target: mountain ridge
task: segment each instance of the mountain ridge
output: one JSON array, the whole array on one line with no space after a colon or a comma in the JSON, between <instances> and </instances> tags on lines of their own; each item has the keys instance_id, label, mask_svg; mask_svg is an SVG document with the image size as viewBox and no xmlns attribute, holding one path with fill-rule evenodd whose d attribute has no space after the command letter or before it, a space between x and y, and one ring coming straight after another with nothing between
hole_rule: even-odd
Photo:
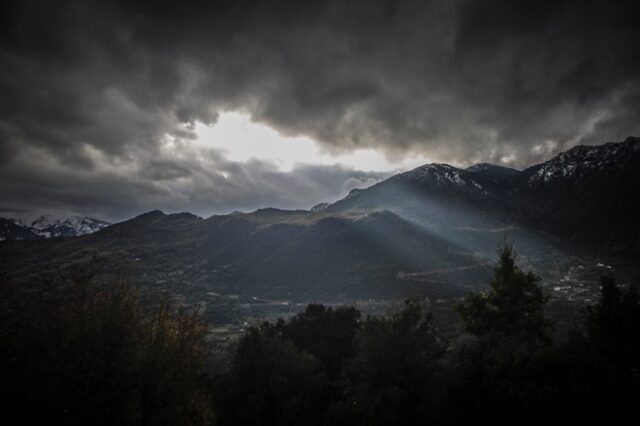
<instances>
[{"instance_id":1,"label":"mountain ridge","mask_svg":"<svg viewBox=\"0 0 640 426\"><path fill-rule=\"evenodd\" d=\"M30 239L64 237L72 237L86 235L103 229L112 224L105 221L85 216L75 215L63 217L56 217L49 214L45 214L40 216L34 220L27 220L20 218L6 218L0 217L0 240Z\"/></svg>"},{"instance_id":2,"label":"mountain ridge","mask_svg":"<svg viewBox=\"0 0 640 426\"><path fill-rule=\"evenodd\" d=\"M595 243L602 238L623 238L637 250L638 233L634 230L634 215L639 211L640 163L640 138L630 136L624 141L592 146L580 145L558 154L547 161L520 171L482 163L463 169L440 163L427 164L389 178L332 204L325 209L330 212L354 210L369 211L379 209L388 209L425 225L437 228L482 227L499 227L517 224L572 240ZM499 169L499 173L482 173Z\"/></svg>"},{"instance_id":3,"label":"mountain ridge","mask_svg":"<svg viewBox=\"0 0 640 426\"><path fill-rule=\"evenodd\" d=\"M204 218L188 213L165 214L157 209L86 235L71 238L5 241L0 244L0 275L24 288L56 274L89 270L101 280L125 278L137 282L145 291L168 292L220 304L220 297L232 300L356 300L374 298L439 297L460 297L469 289L486 283L491 271L489 264L497 247L507 241L516 245L520 263L552 282L567 271L553 271L581 250L585 253L621 252L637 259L639 236L635 224L638 207L640 153L635 138L625 145L611 144L605 148L577 149L519 173L493 173L493 166L470 171L443 164L428 164L391 177L368 188L351 191L345 198L315 211L268 208ZM581 170L565 174L558 172L558 183L530 184L531 176L545 176L537 170L560 170L568 162ZM592 157L602 150L608 161L593 163Z\"/></svg>"}]
</instances>

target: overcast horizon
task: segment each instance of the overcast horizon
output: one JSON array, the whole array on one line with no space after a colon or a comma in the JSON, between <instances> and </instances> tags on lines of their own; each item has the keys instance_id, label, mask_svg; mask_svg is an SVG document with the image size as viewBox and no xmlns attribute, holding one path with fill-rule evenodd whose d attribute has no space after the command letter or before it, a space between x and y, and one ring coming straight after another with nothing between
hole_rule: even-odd
<instances>
[{"instance_id":1,"label":"overcast horizon","mask_svg":"<svg viewBox=\"0 0 640 426\"><path fill-rule=\"evenodd\" d=\"M632 2L396 1L236 1L131 2L115 1L3 2L0 23L0 212L68 212L119 221L153 209L191 212L203 216L264 207L305 208L342 198L350 189L366 187L390 175L434 161L464 167L483 161L523 169L578 144L600 144L640 134L640 16Z\"/></svg>"}]
</instances>

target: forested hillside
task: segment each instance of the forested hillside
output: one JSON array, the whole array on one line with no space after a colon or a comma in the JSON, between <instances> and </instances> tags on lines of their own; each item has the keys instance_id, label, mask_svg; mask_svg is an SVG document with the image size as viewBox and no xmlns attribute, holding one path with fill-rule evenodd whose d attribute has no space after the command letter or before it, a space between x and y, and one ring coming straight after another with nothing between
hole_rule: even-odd
<instances>
[{"instance_id":1,"label":"forested hillside","mask_svg":"<svg viewBox=\"0 0 640 426\"><path fill-rule=\"evenodd\" d=\"M378 425L427 423L443 425L482 424L539 424L543 422L563 422L569 424L608 424L635 415L635 406L640 396L638 324L640 320L640 300L636 288L618 286L612 276L603 276L599 299L584 311L572 334L561 340L552 339L553 323L542 314L547 298L534 274L522 271L515 263L511 248L502 248L487 292L471 292L458 304L459 325L455 332L443 332L428 309L416 300L408 301L402 310L383 316L362 316L357 309L347 306L332 308L314 303L292 318L249 327L236 343L220 349L219 342L206 340L206 327L196 313L176 312L165 303L156 308L140 307L136 292L128 285L101 286L82 276L64 286L40 292L29 299L3 299L0 320L0 361L3 384L1 396L4 417L22 420L20 424L115 425L328 425Z\"/></svg>"}]
</instances>

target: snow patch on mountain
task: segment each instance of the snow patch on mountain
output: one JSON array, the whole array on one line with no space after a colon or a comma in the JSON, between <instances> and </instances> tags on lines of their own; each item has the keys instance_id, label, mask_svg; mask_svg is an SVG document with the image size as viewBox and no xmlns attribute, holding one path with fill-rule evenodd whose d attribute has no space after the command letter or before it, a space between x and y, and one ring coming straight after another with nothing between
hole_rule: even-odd
<instances>
[{"instance_id":1,"label":"snow patch on mountain","mask_svg":"<svg viewBox=\"0 0 640 426\"><path fill-rule=\"evenodd\" d=\"M315 205L309 210L312 212L320 212L325 210L331 205L328 203L324 202Z\"/></svg>"},{"instance_id":2,"label":"snow patch on mountain","mask_svg":"<svg viewBox=\"0 0 640 426\"><path fill-rule=\"evenodd\" d=\"M480 190L483 190L482 186L475 180L471 176L467 171L445 164L431 163L414 169L402 175L409 178L413 181L420 183L428 183L438 188L443 188L449 185L454 185L460 187L474 187Z\"/></svg>"},{"instance_id":3,"label":"snow patch on mountain","mask_svg":"<svg viewBox=\"0 0 640 426\"><path fill-rule=\"evenodd\" d=\"M446 182L450 182L458 184L462 184L466 183L460 178L460 170L452 166L445 164L434 163L430 164L424 165L406 173L406 176L417 182L434 180L439 183Z\"/></svg>"},{"instance_id":4,"label":"snow patch on mountain","mask_svg":"<svg viewBox=\"0 0 640 426\"><path fill-rule=\"evenodd\" d=\"M352 189L343 199L344 200L350 199L356 196L365 190L366 189L362 189L354 188L356 189Z\"/></svg>"},{"instance_id":5,"label":"snow patch on mountain","mask_svg":"<svg viewBox=\"0 0 640 426\"><path fill-rule=\"evenodd\" d=\"M558 180L577 179L586 174L596 171L604 172L624 167L626 162L633 158L640 150L640 138L630 137L620 143L611 143L595 146L586 146L580 145L557 155L550 160L540 165L531 167L527 171L532 172L528 179L528 184L532 186L551 183Z\"/></svg>"},{"instance_id":6,"label":"snow patch on mountain","mask_svg":"<svg viewBox=\"0 0 640 426\"><path fill-rule=\"evenodd\" d=\"M76 215L66 218L57 218L51 215L43 215L31 223L31 228L39 235L46 238L62 236L77 236L89 234L100 230L110 225L109 223L101 220Z\"/></svg>"},{"instance_id":7,"label":"snow patch on mountain","mask_svg":"<svg viewBox=\"0 0 640 426\"><path fill-rule=\"evenodd\" d=\"M38 235L33 232L21 219L17 218L0 218L0 241L11 240L17 240L38 238Z\"/></svg>"},{"instance_id":8,"label":"snow patch on mountain","mask_svg":"<svg viewBox=\"0 0 640 426\"><path fill-rule=\"evenodd\" d=\"M0 222L2 230L0 240L24 239L33 238L44 238L80 236L96 232L110 225L109 222L87 217L76 215L65 217L58 217L48 214L41 216L34 220L28 220L22 217L0 218Z\"/></svg>"}]
</instances>

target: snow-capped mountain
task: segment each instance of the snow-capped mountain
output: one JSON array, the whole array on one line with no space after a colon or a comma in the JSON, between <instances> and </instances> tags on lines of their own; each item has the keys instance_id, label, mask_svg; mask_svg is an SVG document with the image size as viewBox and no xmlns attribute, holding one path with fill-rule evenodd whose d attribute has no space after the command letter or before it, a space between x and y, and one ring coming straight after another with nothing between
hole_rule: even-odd
<instances>
[{"instance_id":1,"label":"snow-capped mountain","mask_svg":"<svg viewBox=\"0 0 640 426\"><path fill-rule=\"evenodd\" d=\"M0 241L5 240L30 239L60 237L69 237L85 235L98 231L110 225L108 222L92 218L76 215L68 217L55 217L51 215L43 215L32 221L21 218L0 218Z\"/></svg>"},{"instance_id":2,"label":"snow-capped mountain","mask_svg":"<svg viewBox=\"0 0 640 426\"><path fill-rule=\"evenodd\" d=\"M526 169L524 173L527 177L527 184L532 187L556 183L569 180L573 181L582 179L593 173L597 174L600 178L624 171L637 165L637 161L640 157L640 137L628 137L624 142L618 143L613 142L595 146L586 146L580 145L563 152L557 155L547 162Z\"/></svg>"},{"instance_id":3,"label":"snow-capped mountain","mask_svg":"<svg viewBox=\"0 0 640 426\"><path fill-rule=\"evenodd\" d=\"M31 228L39 235L45 238L64 236L77 236L89 234L100 230L110 225L110 223L92 218L75 215L67 218L56 218L50 215L43 215L31 223Z\"/></svg>"},{"instance_id":4,"label":"snow-capped mountain","mask_svg":"<svg viewBox=\"0 0 640 426\"><path fill-rule=\"evenodd\" d=\"M424 165L403 174L404 177L418 183L427 183L439 188L453 184L454 185L462 186L474 183L473 179L469 178L466 175L464 171L452 166L445 164L433 163L431 164Z\"/></svg>"},{"instance_id":5,"label":"snow-capped mountain","mask_svg":"<svg viewBox=\"0 0 640 426\"><path fill-rule=\"evenodd\" d=\"M189 281L220 294L230 290L242 297L258 297L267 299L368 298L396 297L419 291L427 297L458 297L475 283L488 281L491 271L485 260L494 258L496 246L512 241L523 259L548 277L554 274L561 259L586 254L597 257L622 254L624 263L635 264L640 257L640 227L636 226L640 202L640 151L636 137L623 142L595 147L577 147L542 164L522 171L511 171L487 164L464 169L442 164L430 164L394 176L368 188L350 191L350 195L326 207L322 205L313 211L266 208L254 212L217 215L204 219L188 213L166 215L157 209L85 237L45 242L0 244L0 275L35 268L42 271L54 271L62 263L93 262L95 252L102 261L94 263L107 277L116 265L129 269L132 277L149 286L184 289L184 283ZM85 233L95 229L80 218L68 223L42 218L21 229L18 221L10 222L7 228L32 230L45 236L60 235L64 224ZM419 281L407 280L407 276L424 277Z\"/></svg>"},{"instance_id":6,"label":"snow-capped mountain","mask_svg":"<svg viewBox=\"0 0 640 426\"><path fill-rule=\"evenodd\" d=\"M630 137L623 142L605 144L598 146L578 146L557 155L548 161L521 171L491 164L480 164L464 169L444 164L428 164L394 176L365 189L354 189L344 198L330 205L319 204L306 213L327 215L347 213L368 214L376 211L387 210L422 226L440 236L475 249L481 246L493 250L496 245L487 235L502 235L495 230L508 229L528 230L527 238L534 239L538 234L551 235L561 241L616 246L622 241L637 244L640 239L640 229L637 225L637 216L640 209L640 138ZM107 223L93 219L80 217L60 219L44 216L32 222L3 221L2 233L4 239L82 235L102 229ZM279 218L282 214L282 210L266 209L255 214L263 220L271 211Z\"/></svg>"},{"instance_id":7,"label":"snow-capped mountain","mask_svg":"<svg viewBox=\"0 0 640 426\"><path fill-rule=\"evenodd\" d=\"M491 205L499 202L502 197L501 183L498 179L479 173L457 168L446 164L432 163L414 169L391 177L366 189L354 190L347 196L328 207L327 211L334 212L357 210L365 211L387 209L393 211L412 209L417 216L430 211L429 222L438 222L442 219L448 219L449 206L453 204L457 206L456 210L466 215L465 210L475 210L478 205ZM438 216L438 220L434 220L434 216Z\"/></svg>"},{"instance_id":8,"label":"snow-capped mountain","mask_svg":"<svg viewBox=\"0 0 640 426\"><path fill-rule=\"evenodd\" d=\"M40 238L40 236L33 231L29 226L24 224L21 219L11 218L0 218L0 241L9 240L14 240L31 239Z\"/></svg>"},{"instance_id":9,"label":"snow-capped mountain","mask_svg":"<svg viewBox=\"0 0 640 426\"><path fill-rule=\"evenodd\" d=\"M602 144L598 146L578 146L557 155L547 162L525 169L514 185L512 198L517 205L519 216L531 224L535 224L564 238L597 240L604 244L604 239L611 240L613 244L619 245L616 241L625 240L637 245L640 238L640 229L637 225L637 219L640 209L640 138L630 137L623 142Z\"/></svg>"},{"instance_id":10,"label":"snow-capped mountain","mask_svg":"<svg viewBox=\"0 0 640 426\"><path fill-rule=\"evenodd\" d=\"M592 243L606 239L617 246L617 241L638 241L640 237L636 218L640 209L640 138L630 137L623 142L609 143L597 146L578 146L557 155L548 161L521 171L490 164L479 164L463 169L444 164L428 164L395 176L336 202L327 208L327 212L389 210L449 236L452 229L498 229L515 225L535 231L543 231L571 241L588 240Z\"/></svg>"}]
</instances>

